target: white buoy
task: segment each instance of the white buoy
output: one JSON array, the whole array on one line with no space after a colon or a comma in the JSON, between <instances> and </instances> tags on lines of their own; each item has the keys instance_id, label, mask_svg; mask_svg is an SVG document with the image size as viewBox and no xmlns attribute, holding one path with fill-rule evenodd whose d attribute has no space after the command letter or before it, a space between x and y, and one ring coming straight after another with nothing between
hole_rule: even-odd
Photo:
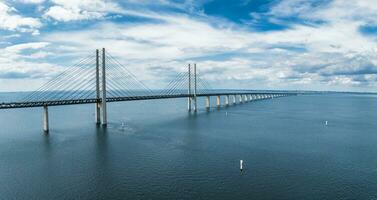
<instances>
[{"instance_id":1,"label":"white buoy","mask_svg":"<svg viewBox=\"0 0 377 200\"><path fill-rule=\"evenodd\" d=\"M328 125L328 121L325 121L325 125L327 126Z\"/></svg>"},{"instance_id":2,"label":"white buoy","mask_svg":"<svg viewBox=\"0 0 377 200\"><path fill-rule=\"evenodd\" d=\"M242 172L243 168L243 160L240 160L240 169Z\"/></svg>"}]
</instances>

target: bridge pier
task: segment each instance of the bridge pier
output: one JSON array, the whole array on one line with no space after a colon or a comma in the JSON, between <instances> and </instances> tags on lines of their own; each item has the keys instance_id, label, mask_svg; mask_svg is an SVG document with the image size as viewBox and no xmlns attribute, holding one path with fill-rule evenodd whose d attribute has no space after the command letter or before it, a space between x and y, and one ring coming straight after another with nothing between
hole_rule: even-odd
<instances>
[{"instance_id":1,"label":"bridge pier","mask_svg":"<svg viewBox=\"0 0 377 200\"><path fill-rule=\"evenodd\" d=\"M95 122L96 124L100 124L101 122L101 106L99 102L95 103Z\"/></svg>"},{"instance_id":2,"label":"bridge pier","mask_svg":"<svg viewBox=\"0 0 377 200\"><path fill-rule=\"evenodd\" d=\"M49 123L48 112L48 108L45 104L45 106L43 106L43 131L47 134L49 131Z\"/></svg>"},{"instance_id":3,"label":"bridge pier","mask_svg":"<svg viewBox=\"0 0 377 200\"><path fill-rule=\"evenodd\" d=\"M243 103L243 100L242 95L243 94L239 95L239 102L242 103Z\"/></svg>"},{"instance_id":4,"label":"bridge pier","mask_svg":"<svg viewBox=\"0 0 377 200\"><path fill-rule=\"evenodd\" d=\"M192 109L191 105L192 107L192 102L191 97L188 97L187 101L188 99L188 110L190 113Z\"/></svg>"},{"instance_id":5,"label":"bridge pier","mask_svg":"<svg viewBox=\"0 0 377 200\"><path fill-rule=\"evenodd\" d=\"M193 107L194 112L197 112L198 108L197 110L197 99L195 96L193 99L194 109Z\"/></svg>"},{"instance_id":6,"label":"bridge pier","mask_svg":"<svg viewBox=\"0 0 377 200\"><path fill-rule=\"evenodd\" d=\"M217 107L220 108L221 104L221 97L219 96L217 96L216 100L217 98Z\"/></svg>"},{"instance_id":7,"label":"bridge pier","mask_svg":"<svg viewBox=\"0 0 377 200\"><path fill-rule=\"evenodd\" d=\"M229 95L226 95L225 98L225 106L229 106Z\"/></svg>"},{"instance_id":8,"label":"bridge pier","mask_svg":"<svg viewBox=\"0 0 377 200\"><path fill-rule=\"evenodd\" d=\"M210 96L206 96L206 104L205 104L207 112L209 109L210 111Z\"/></svg>"},{"instance_id":9,"label":"bridge pier","mask_svg":"<svg viewBox=\"0 0 377 200\"><path fill-rule=\"evenodd\" d=\"M231 104L236 104L236 95L232 95L233 97L233 103Z\"/></svg>"}]
</instances>

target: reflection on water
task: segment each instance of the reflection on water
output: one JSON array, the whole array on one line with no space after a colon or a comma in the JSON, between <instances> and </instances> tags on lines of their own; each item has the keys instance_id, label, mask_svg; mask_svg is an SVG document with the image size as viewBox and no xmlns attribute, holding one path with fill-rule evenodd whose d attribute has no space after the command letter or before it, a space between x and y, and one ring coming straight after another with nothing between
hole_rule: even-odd
<instances>
[{"instance_id":1,"label":"reflection on water","mask_svg":"<svg viewBox=\"0 0 377 200\"><path fill-rule=\"evenodd\" d=\"M135 102L122 102L109 104L109 125L105 128L94 124L94 105L83 105L54 107L50 107L50 135L44 135L41 129L42 110L37 108L0 111L0 199L178 199L357 199L377 199L377 156L376 134L377 124L377 97L372 95L318 95L281 98L227 107L213 108L208 112L204 109L204 99L200 99L200 111L196 114L187 113L185 99ZM244 170L240 172L239 165L240 159L244 160Z\"/></svg>"}]
</instances>

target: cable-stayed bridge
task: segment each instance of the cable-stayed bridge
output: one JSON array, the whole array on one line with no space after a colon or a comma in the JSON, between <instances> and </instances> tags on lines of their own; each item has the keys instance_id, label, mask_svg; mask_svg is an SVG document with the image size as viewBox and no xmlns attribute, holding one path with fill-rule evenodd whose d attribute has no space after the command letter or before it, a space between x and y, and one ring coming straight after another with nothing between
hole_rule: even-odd
<instances>
[{"instance_id":1,"label":"cable-stayed bridge","mask_svg":"<svg viewBox=\"0 0 377 200\"><path fill-rule=\"evenodd\" d=\"M227 106L238 102L242 103L252 101L294 95L299 94L296 92L258 92L247 90L221 91L213 89L207 81L200 76L196 69L196 64L190 65L189 63L187 72L182 72L176 75L163 90L152 90L140 81L123 65L103 49L102 51L96 50L95 56L87 56L57 76L46 83L36 90L28 94L18 101L14 102L6 102L0 103L0 109L8 109L38 107L44 107L43 128L45 132L49 132L48 113L48 106L54 106L80 104L95 104L96 117L95 119L97 124L107 125L107 109L106 104L110 102L179 98L188 98L188 110L194 112L198 111L197 104L197 97L205 97L206 104L206 108L210 109L210 96L216 96L216 107L221 107L221 96L225 97L225 105Z\"/></svg>"}]
</instances>

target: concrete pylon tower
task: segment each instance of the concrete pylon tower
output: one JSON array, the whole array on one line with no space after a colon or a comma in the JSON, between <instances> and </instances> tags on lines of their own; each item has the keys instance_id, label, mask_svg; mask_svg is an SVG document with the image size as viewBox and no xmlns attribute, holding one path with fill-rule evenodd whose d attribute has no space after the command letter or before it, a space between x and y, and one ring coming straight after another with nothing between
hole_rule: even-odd
<instances>
[{"instance_id":1,"label":"concrete pylon tower","mask_svg":"<svg viewBox=\"0 0 377 200\"><path fill-rule=\"evenodd\" d=\"M192 109L192 105L191 90L191 66L192 65L188 64L188 111L190 112Z\"/></svg>"},{"instance_id":2,"label":"concrete pylon tower","mask_svg":"<svg viewBox=\"0 0 377 200\"><path fill-rule=\"evenodd\" d=\"M194 111L197 112L197 77L196 64L194 64Z\"/></svg>"},{"instance_id":3,"label":"concrete pylon tower","mask_svg":"<svg viewBox=\"0 0 377 200\"><path fill-rule=\"evenodd\" d=\"M106 60L105 48L103 48L102 51L102 61L101 78L102 82L101 83L101 107L101 124L104 126L108 125L107 124L107 114L106 97L106 64L105 60Z\"/></svg>"},{"instance_id":4,"label":"concrete pylon tower","mask_svg":"<svg viewBox=\"0 0 377 200\"><path fill-rule=\"evenodd\" d=\"M193 65L189 64L188 65L188 102L188 111L194 110L195 113L197 110L197 77L196 68L196 64ZM191 67L194 66L193 67L193 78L191 72ZM194 83L192 86L192 82ZM194 106L192 109L192 105Z\"/></svg>"},{"instance_id":5,"label":"concrete pylon tower","mask_svg":"<svg viewBox=\"0 0 377 200\"><path fill-rule=\"evenodd\" d=\"M97 100L100 99L100 76L99 78L100 71L99 66L100 68L99 57L99 51L100 50L96 49L96 98ZM100 124L101 122L101 107L100 102L96 102L95 105L95 120L96 124Z\"/></svg>"}]
</instances>

